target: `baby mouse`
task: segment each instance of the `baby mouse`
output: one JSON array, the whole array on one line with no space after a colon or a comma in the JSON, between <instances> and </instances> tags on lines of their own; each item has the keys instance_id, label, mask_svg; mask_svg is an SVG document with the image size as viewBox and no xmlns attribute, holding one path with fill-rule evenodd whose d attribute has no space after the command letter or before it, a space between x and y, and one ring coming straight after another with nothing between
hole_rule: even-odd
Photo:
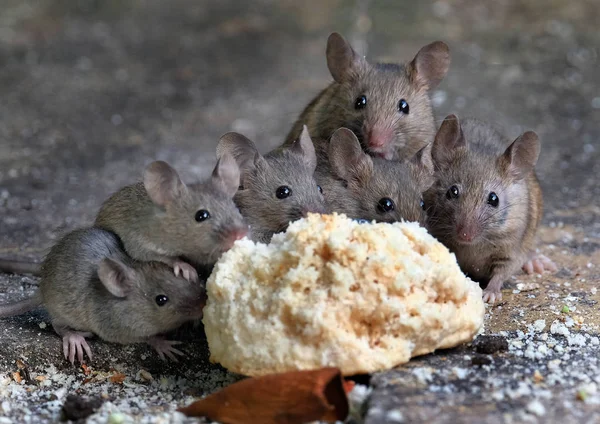
<instances>
[{"instance_id":1,"label":"baby mouse","mask_svg":"<svg viewBox=\"0 0 600 424\"><path fill-rule=\"evenodd\" d=\"M241 134L233 132L226 133L221 137L217 149L217 157L228 154L236 158L241 170L241 187L233 199L250 226L250 237L253 241L267 243L271 240L273 234L285 231L290 223L305 216L309 213L326 213L322 191L315 180L314 175L317 162L314 146L306 128L304 128L299 138L289 148L280 148L262 156L253 142Z\"/></svg>"},{"instance_id":2,"label":"baby mouse","mask_svg":"<svg viewBox=\"0 0 600 424\"><path fill-rule=\"evenodd\" d=\"M142 182L124 187L104 202L98 214L94 226L113 232L122 240L126 252L134 259L142 261L161 261L173 267L175 274L182 273L187 280L194 281L198 279L196 267L213 265L224 251L230 249L235 241L247 235L248 227L233 201L233 197L239 185L240 171L234 157L222 154L213 170L211 178L206 181L188 186L180 178L177 172L167 162L157 161L147 166Z\"/></svg>"},{"instance_id":3,"label":"baby mouse","mask_svg":"<svg viewBox=\"0 0 600 424\"><path fill-rule=\"evenodd\" d=\"M356 134L364 149L372 155L388 159L403 159L411 157L425 146L430 145L435 135L436 129L429 94L444 78L450 66L449 46L439 40L421 48L411 62L403 64L370 63L354 51L350 44L338 33L332 33L328 39L326 51L327 65L334 81L314 98L304 110L288 135L285 144L291 144L301 134L302 126L306 124L312 137L326 143L337 128L346 127Z\"/></svg>"},{"instance_id":4,"label":"baby mouse","mask_svg":"<svg viewBox=\"0 0 600 424\"><path fill-rule=\"evenodd\" d=\"M392 222L404 220L419 223L425 227L426 221L426 214L424 209L423 194L433 183L433 169L429 166L430 160L424 160L426 153L424 148L411 158L402 162L390 161L368 155L363 151L355 134L347 128L340 128L332 134L328 147L328 161L320 160L315 174L318 183L322 187L328 210L332 212L345 213L348 217L367 221ZM325 155L318 154L320 159Z\"/></svg>"},{"instance_id":5,"label":"baby mouse","mask_svg":"<svg viewBox=\"0 0 600 424\"><path fill-rule=\"evenodd\" d=\"M449 115L444 120L434 140L432 151L436 182L426 194L425 200L428 210L430 232L455 253L459 264L464 272L476 281L488 284L483 295L484 301L492 303L501 299L502 284L521 267L528 273L558 270L553 262L544 256L533 256L536 232L542 216L543 205L541 189L534 169L540 152L540 142L535 132L527 131L512 142L488 124L472 119L459 120L456 115Z\"/></svg>"},{"instance_id":6,"label":"baby mouse","mask_svg":"<svg viewBox=\"0 0 600 424\"><path fill-rule=\"evenodd\" d=\"M18 315L43 305L49 313L54 330L63 338L63 354L73 364L76 356L83 363L84 351L91 360L92 352L85 339L95 334L105 341L123 344L146 342L155 348L162 360L166 356L175 360L174 354L184 354L172 346L180 342L164 340L159 334L173 330L188 321L201 318L206 296L203 284L191 284L183 278L174 275L170 267L160 262L137 262L128 257L121 247L119 239L113 233L97 228L85 228L71 231L54 245L42 263L39 289L31 298L14 304L0 306L0 317Z\"/></svg>"}]
</instances>

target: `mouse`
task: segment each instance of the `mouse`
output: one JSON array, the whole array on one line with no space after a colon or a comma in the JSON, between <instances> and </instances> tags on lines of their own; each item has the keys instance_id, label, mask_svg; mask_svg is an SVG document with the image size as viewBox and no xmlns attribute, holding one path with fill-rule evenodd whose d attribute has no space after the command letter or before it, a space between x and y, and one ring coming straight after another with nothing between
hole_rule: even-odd
<instances>
[{"instance_id":1,"label":"mouse","mask_svg":"<svg viewBox=\"0 0 600 424\"><path fill-rule=\"evenodd\" d=\"M322 142L327 142L337 128L346 127L356 134L364 150L370 154L390 160L409 158L432 142L436 132L436 127L429 93L438 86L448 72L451 60L449 46L441 41L435 41L421 48L410 62L401 64L385 63L370 63L356 52L340 33L334 32L328 37L326 51L327 65L333 81L314 98L304 109L288 134L284 145L290 145L299 135L306 124L311 135Z\"/></svg>"},{"instance_id":2,"label":"mouse","mask_svg":"<svg viewBox=\"0 0 600 424\"><path fill-rule=\"evenodd\" d=\"M118 191L102 204L93 226L113 232L122 240L126 253L134 259L142 261L159 261L171 265L176 275L181 274L190 281L198 281L198 268L212 266L224 252L230 249L236 241L248 235L248 226L234 202L233 198L239 185L240 171L236 161L231 155L224 154L219 158L209 179L190 185L184 183L175 169L163 161L154 161L146 167L142 182L127 186Z\"/></svg>"},{"instance_id":3,"label":"mouse","mask_svg":"<svg viewBox=\"0 0 600 424\"><path fill-rule=\"evenodd\" d=\"M548 271L557 272L556 264L543 255L536 255L534 250L537 230L543 214L543 196L535 170L541 146L539 138L535 132L528 130L512 141L505 136L493 125L473 118L459 119L454 113L446 117L438 130L431 149L432 158L435 168L435 182L425 195L429 231L455 254L462 271L481 284L487 284L483 292L484 301L492 304L502 299L501 289L505 281L521 268L527 273Z\"/></svg>"},{"instance_id":4,"label":"mouse","mask_svg":"<svg viewBox=\"0 0 600 424\"><path fill-rule=\"evenodd\" d=\"M369 222L396 222L403 221L418 222L422 227L426 225L426 214L424 205L423 194L433 183L433 170L430 164L431 160L426 160L427 151L425 147L405 161L396 161L373 157L364 152L357 137L350 129L341 127L332 134L327 147L327 154L318 153L319 161L315 175L317 181L323 190L327 208L331 212L342 213L351 218Z\"/></svg>"},{"instance_id":5,"label":"mouse","mask_svg":"<svg viewBox=\"0 0 600 424\"><path fill-rule=\"evenodd\" d=\"M84 363L84 353L91 361L92 353L86 339L95 335L104 341L123 344L147 342L157 351L161 359L169 358L178 361L174 355L184 355L181 351L173 347L180 342L166 340L162 334L175 329L184 323L201 318L206 296L204 284L191 283L182 277L174 275L170 266L164 263L155 261L143 262L133 260L126 254L118 237L112 233L98 228L90 227L73 230L60 239L50 250L41 265L41 278L39 287L33 296L21 302L0 306L0 317L19 315L43 305L48 312L54 329L63 339L63 354L73 365L76 356L80 363Z\"/></svg>"},{"instance_id":6,"label":"mouse","mask_svg":"<svg viewBox=\"0 0 600 424\"><path fill-rule=\"evenodd\" d=\"M235 158L240 168L241 176L241 184L233 199L250 226L250 239L256 242L269 243L273 235L285 231L291 222L307 216L310 213L327 213L321 188L314 177L317 160L313 142L305 126L300 137L287 148L279 148L263 155L259 151L254 142L243 135L235 132L228 132L221 137L217 147L217 157L228 154Z\"/></svg>"}]
</instances>

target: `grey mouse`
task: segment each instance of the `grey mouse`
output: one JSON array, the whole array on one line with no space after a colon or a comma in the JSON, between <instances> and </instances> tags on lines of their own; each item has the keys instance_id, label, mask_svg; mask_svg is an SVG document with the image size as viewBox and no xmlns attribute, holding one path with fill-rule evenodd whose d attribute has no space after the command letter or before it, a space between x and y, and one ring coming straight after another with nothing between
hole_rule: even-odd
<instances>
[{"instance_id":1,"label":"grey mouse","mask_svg":"<svg viewBox=\"0 0 600 424\"><path fill-rule=\"evenodd\" d=\"M319 154L320 163L316 171L316 178L323 190L328 210L332 212L344 213L351 218L369 221L388 222L406 221L417 222L425 226L426 216L422 194L433 184L433 169L429 166L430 160L425 160L425 148L415 154L412 158L402 161L392 161L370 156L363 151L355 134L347 128L340 128L334 132L329 141L327 159L320 160L326 156Z\"/></svg>"},{"instance_id":2,"label":"grey mouse","mask_svg":"<svg viewBox=\"0 0 600 424\"><path fill-rule=\"evenodd\" d=\"M172 266L176 275L181 272L187 280L194 281L198 280L197 267L210 266L216 262L222 253L230 249L235 241L248 235L248 227L232 199L239 185L240 172L235 159L229 155L222 155L218 160L209 180L188 186L181 179L176 171L166 162L158 161L151 163L145 170L143 182L124 187L103 203L95 222L95 226L115 233L122 241L126 252L134 259L144 261L160 261Z\"/></svg>"},{"instance_id":3,"label":"grey mouse","mask_svg":"<svg viewBox=\"0 0 600 424\"><path fill-rule=\"evenodd\" d=\"M322 142L329 140L333 132L342 126L348 128L356 134L364 149L372 155L388 159L407 159L433 141L436 129L429 93L444 79L450 65L449 47L440 40L422 47L411 61L405 64L371 63L354 51L350 44L338 33L332 33L328 38L326 51L327 65L333 79L332 83L317 95L304 110L287 136L285 145L289 145L300 135L303 125L307 125L311 136Z\"/></svg>"},{"instance_id":4,"label":"grey mouse","mask_svg":"<svg viewBox=\"0 0 600 424\"><path fill-rule=\"evenodd\" d=\"M317 160L312 141L305 127L300 137L288 148L279 148L262 156L252 141L239 133L231 132L222 135L217 148L217 157L228 154L236 158L241 170L241 186L234 199L242 214L250 225L250 238L254 241L268 243L274 234L285 231L290 223L305 216L309 213L326 213L323 195L314 177Z\"/></svg>"},{"instance_id":5,"label":"grey mouse","mask_svg":"<svg viewBox=\"0 0 600 424\"><path fill-rule=\"evenodd\" d=\"M93 354L85 338L95 335L108 342L124 344L145 342L154 347L162 359L166 356L175 360L174 354L184 354L172 346L179 342L165 340L160 334L176 329L185 322L201 318L206 296L203 284L189 282L181 277L175 276L169 266L160 262L140 262L132 260L124 251L117 236L107 231L96 228L82 228L70 232L54 245L42 263L39 289L31 298L14 304L0 306L0 317L18 315L43 305L49 313L54 330L63 338L63 354L73 364L76 356L83 363L84 353L91 359Z\"/></svg>"},{"instance_id":6,"label":"grey mouse","mask_svg":"<svg viewBox=\"0 0 600 424\"><path fill-rule=\"evenodd\" d=\"M501 289L504 282L522 267L525 272L557 271L553 261L542 255L534 256L535 236L542 216L543 202L541 189L534 169L540 152L540 141L535 132L527 131L512 142L489 124L473 119L464 119L460 121L456 115L449 115L444 120L437 134L432 147L432 156L436 171L434 185L427 191L425 200L429 215L428 224L430 232L455 253L462 270L476 281L487 284L484 293L484 301L492 303L502 298Z\"/></svg>"}]
</instances>

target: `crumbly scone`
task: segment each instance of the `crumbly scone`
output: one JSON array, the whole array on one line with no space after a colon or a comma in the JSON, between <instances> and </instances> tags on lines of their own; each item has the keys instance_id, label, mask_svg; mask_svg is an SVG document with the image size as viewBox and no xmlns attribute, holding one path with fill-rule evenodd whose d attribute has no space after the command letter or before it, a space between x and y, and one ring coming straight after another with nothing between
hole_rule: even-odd
<instances>
[{"instance_id":1,"label":"crumbly scone","mask_svg":"<svg viewBox=\"0 0 600 424\"><path fill-rule=\"evenodd\" d=\"M217 263L207 283L208 298L203 320L210 351L210 360L221 364L230 371L249 376L330 366L339 367L344 375L369 373L390 368L409 361L411 357L454 346L471 340L483 324L484 306L481 287L463 275L452 253L416 223L378 223L360 224L342 215L312 215L291 224L286 232L275 235L270 244L254 243L246 239L237 242Z\"/></svg>"}]
</instances>

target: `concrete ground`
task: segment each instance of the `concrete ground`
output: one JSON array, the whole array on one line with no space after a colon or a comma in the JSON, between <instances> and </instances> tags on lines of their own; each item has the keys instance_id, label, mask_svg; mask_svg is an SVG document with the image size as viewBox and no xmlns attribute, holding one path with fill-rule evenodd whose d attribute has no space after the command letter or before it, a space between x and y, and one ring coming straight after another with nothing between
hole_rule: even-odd
<instances>
[{"instance_id":1,"label":"concrete ground","mask_svg":"<svg viewBox=\"0 0 600 424\"><path fill-rule=\"evenodd\" d=\"M538 170L545 198L545 213L539 248L560 266L558 274L528 277L519 274L505 289L503 303L487 310L485 334L502 336L508 350L496 351L487 340L420 358L398 369L373 376L364 419L366 423L420 422L445 423L600 422L600 393L598 283L600 279L600 73L600 34L597 29L600 13L596 0L506 0L491 2L461 0L372 2L365 0L254 1L130 0L3 0L0 21L0 257L40 259L58 236L73 228L91 223L101 201L116 189L139 178L145 164L157 158L169 161L189 180L206 175L214 163L215 146L220 134L234 129L256 140L264 151L280 143L303 106L330 80L323 55L327 35L335 29L349 38L360 52L371 58L409 60L421 46L438 38L450 44L452 55L451 71L433 96L438 121L450 112L495 121L514 137L526 129L534 129L543 140ZM0 422L56 422L69 393L103 404L88 422L164 422L184 421L174 408L237 379L208 360L207 347L200 332L182 334L188 359L178 364L163 364L147 346L119 346L91 341L96 358L88 370L68 365L61 356L60 342L42 311L0 321ZM0 303L24 297L35 289L37 278L0 275ZM86 407L66 407L73 419Z\"/></svg>"}]
</instances>

